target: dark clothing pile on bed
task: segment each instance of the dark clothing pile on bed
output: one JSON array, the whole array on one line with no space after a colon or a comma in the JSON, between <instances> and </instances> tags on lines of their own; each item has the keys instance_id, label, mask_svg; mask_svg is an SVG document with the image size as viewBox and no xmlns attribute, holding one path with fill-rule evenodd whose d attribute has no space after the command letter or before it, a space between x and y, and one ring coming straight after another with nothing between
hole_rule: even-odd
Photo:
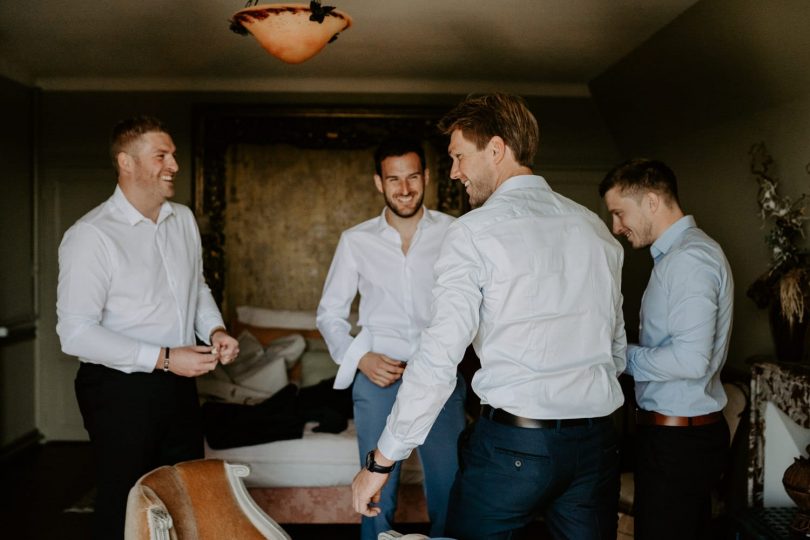
<instances>
[{"instance_id":1,"label":"dark clothing pile on bed","mask_svg":"<svg viewBox=\"0 0 810 540\"><path fill-rule=\"evenodd\" d=\"M315 432L339 433L346 429L353 410L351 388L340 390L332 389L334 379L326 379L315 385L300 389L291 383L266 400L256 405L246 405L209 401L203 404L202 409L204 432L209 448L222 449L260 444L281 440L302 438L305 422L318 422Z\"/></svg>"}]
</instances>

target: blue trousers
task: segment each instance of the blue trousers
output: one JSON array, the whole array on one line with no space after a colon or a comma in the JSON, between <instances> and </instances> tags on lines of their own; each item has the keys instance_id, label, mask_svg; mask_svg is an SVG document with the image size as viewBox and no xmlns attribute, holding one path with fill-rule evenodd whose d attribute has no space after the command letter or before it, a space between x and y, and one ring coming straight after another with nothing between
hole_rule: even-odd
<instances>
[{"instance_id":1,"label":"blue trousers","mask_svg":"<svg viewBox=\"0 0 810 540\"><path fill-rule=\"evenodd\" d=\"M462 462L451 494L447 525L447 536L461 540L482 539L507 539L520 537L520 530L539 515L543 516L553 538L571 540L616 539L617 511L619 492L619 465L618 442L613 423L607 418L588 425L567 427L532 429L502 425L482 416L462 438L461 447Z\"/></svg>"},{"instance_id":2,"label":"blue trousers","mask_svg":"<svg viewBox=\"0 0 810 540\"><path fill-rule=\"evenodd\" d=\"M423 445L417 449L424 473L424 486L429 518L431 523L430 536L444 536L449 495L458 467L458 438L465 426L464 406L466 390L463 378L458 375L455 389L445 404ZM376 446L394 402L401 380L384 389L376 385L363 374L358 372L353 383L354 417L358 437L361 465L365 462L365 455ZM400 465L398 462L382 490L379 505L382 512L374 518L362 517L361 540L376 540L379 533L392 529L397 503L397 494L399 483Z\"/></svg>"}]
</instances>

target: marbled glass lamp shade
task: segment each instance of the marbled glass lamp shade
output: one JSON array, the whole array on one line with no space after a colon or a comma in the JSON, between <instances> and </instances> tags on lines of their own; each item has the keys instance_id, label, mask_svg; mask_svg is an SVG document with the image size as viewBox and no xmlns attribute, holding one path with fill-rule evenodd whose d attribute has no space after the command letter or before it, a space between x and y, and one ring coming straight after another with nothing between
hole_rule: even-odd
<instances>
[{"instance_id":1,"label":"marbled glass lamp shade","mask_svg":"<svg viewBox=\"0 0 810 540\"><path fill-rule=\"evenodd\" d=\"M302 63L318 53L342 31L351 26L352 20L350 16L329 6L321 6L320 2L312 1L309 5L293 3L275 4L265 4L247 7L234 14L231 23L231 29L239 34L251 33L265 50L277 58L287 63L294 64Z\"/></svg>"}]
</instances>

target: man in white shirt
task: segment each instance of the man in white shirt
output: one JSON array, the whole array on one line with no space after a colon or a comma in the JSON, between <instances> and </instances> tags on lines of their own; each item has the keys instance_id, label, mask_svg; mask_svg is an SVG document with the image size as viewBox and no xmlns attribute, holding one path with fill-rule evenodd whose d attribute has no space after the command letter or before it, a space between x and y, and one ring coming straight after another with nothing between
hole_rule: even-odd
<instances>
[{"instance_id":1,"label":"man in white shirt","mask_svg":"<svg viewBox=\"0 0 810 540\"><path fill-rule=\"evenodd\" d=\"M456 367L471 340L482 363L471 384L482 403L482 415L462 442L460 468L452 491L446 535L458 539L509 538L541 513L554 538L616 538L618 493L618 444L610 414L624 402L617 376L625 368L625 340L620 283L623 249L593 212L553 192L544 179L530 171L539 138L538 124L522 99L501 93L468 98L443 118L438 127L450 136L451 176L463 183L474 209L450 225L436 264L432 320L422 335L419 351L411 358L393 408L373 456L375 464L383 467L405 458L421 443L453 387ZM369 504L386 481L387 475L366 469L357 474L353 486L354 509L367 516L379 511Z\"/></svg>"},{"instance_id":2,"label":"man in white shirt","mask_svg":"<svg viewBox=\"0 0 810 540\"><path fill-rule=\"evenodd\" d=\"M416 350L422 330L429 321L433 268L444 235L453 217L423 207L424 190L429 178L422 147L416 140L388 139L375 152L375 184L387 203L380 215L342 232L325 284L317 315L317 326L327 342L332 358L340 365L335 384L339 390L353 384L354 416L357 430L361 464L375 447L397 393L408 360ZM454 371L450 397L420 451L432 536L441 536L444 531L449 493L458 466L457 440L465 424L464 408L465 383ZM391 478L378 501L379 515L362 518L361 539L375 540L379 533L391 529L397 502L399 466L390 471ZM359 290L360 296L358 324L362 329L355 338L350 334L349 311Z\"/></svg>"},{"instance_id":3,"label":"man in white shirt","mask_svg":"<svg viewBox=\"0 0 810 540\"><path fill-rule=\"evenodd\" d=\"M105 540L123 538L127 493L141 475L159 466L203 457L203 439L194 377L216 368L217 362L228 363L238 356L238 342L225 332L223 320L203 276L199 233L190 208L168 201L174 194L174 178L179 169L172 139L157 118L137 117L121 122L113 130L110 153L119 176L113 196L78 220L65 234L59 249L59 272L57 296L58 333L64 353L79 357L80 365L75 383L78 404L96 456L97 493L95 509L94 537ZM197 346L195 336L212 346Z\"/></svg>"}]
</instances>

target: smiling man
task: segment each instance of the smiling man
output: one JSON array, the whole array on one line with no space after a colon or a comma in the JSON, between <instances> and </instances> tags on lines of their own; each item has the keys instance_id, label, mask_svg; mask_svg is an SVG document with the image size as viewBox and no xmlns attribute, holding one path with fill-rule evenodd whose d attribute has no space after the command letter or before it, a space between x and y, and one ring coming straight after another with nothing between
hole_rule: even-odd
<instances>
[{"instance_id":1,"label":"smiling man","mask_svg":"<svg viewBox=\"0 0 810 540\"><path fill-rule=\"evenodd\" d=\"M179 168L172 139L158 120L148 117L136 117L119 123L113 130L110 152L119 178L113 196L78 220L65 234L59 249L59 274L57 296L58 333L64 353L78 357L81 363L74 383L79 407L96 456L97 493L94 522L95 539L123 539L128 491L141 475L159 466L203 457L203 440L194 378L236 358L239 343L225 332L222 317L203 278L200 238L194 217L187 207L167 201L175 194L174 180ZM195 336L212 346L197 346Z\"/></svg>"},{"instance_id":2,"label":"smiling man","mask_svg":"<svg viewBox=\"0 0 810 540\"><path fill-rule=\"evenodd\" d=\"M698 228L693 217L683 213L679 203L676 177L669 167L657 160L635 159L616 166L600 184L599 189L612 216L614 233L625 237L635 249L650 247L654 267L642 300L639 344L628 345L626 372L634 378L636 400L640 409L636 412L635 538L642 540L708 539L713 537L711 529L711 490L717 483L724 468L729 441L729 429L721 412L727 400L720 378L720 372L726 360L732 324L733 298L733 281L729 265L719 244Z\"/></svg>"},{"instance_id":3,"label":"smiling man","mask_svg":"<svg viewBox=\"0 0 810 540\"><path fill-rule=\"evenodd\" d=\"M471 341L482 364L471 384L483 404L480 418L461 439L459 471L452 489L447 521L447 536L460 540L514 538L541 513L555 538L616 538L619 472L617 438L609 415L624 402L617 376L625 367L625 340L620 285L623 250L596 214L553 191L545 180L531 172L539 138L538 123L521 98L502 93L468 98L445 116L438 127L450 137L451 177L463 184L475 209L451 223L436 262L431 319L407 368L394 406L372 457L383 467L404 459L437 429L436 418L442 415L455 385L456 368ZM366 468L356 475L353 485L354 509L367 517L379 513L372 503L387 480L385 472Z\"/></svg>"},{"instance_id":4,"label":"smiling man","mask_svg":"<svg viewBox=\"0 0 810 540\"><path fill-rule=\"evenodd\" d=\"M340 365L335 384L335 388L346 388L353 383L354 415L358 438L361 464L373 470L387 470L367 460L383 430L409 359L417 349L421 332L430 318L433 267L446 231L453 217L423 207L424 190L430 179L422 148L418 141L406 139L388 139L376 150L374 183L386 203L381 215L346 230L341 236L325 284L317 315L317 325L328 345L332 358ZM456 441L465 424L464 410L465 384L454 372L450 399L420 451L432 536L443 536L450 489L457 469ZM379 533L391 529L397 502L399 470L397 466L388 469L391 477L376 507L380 513L362 518L361 539L375 540ZM351 304L360 291L359 316L360 333L353 338L348 320Z\"/></svg>"}]
</instances>

